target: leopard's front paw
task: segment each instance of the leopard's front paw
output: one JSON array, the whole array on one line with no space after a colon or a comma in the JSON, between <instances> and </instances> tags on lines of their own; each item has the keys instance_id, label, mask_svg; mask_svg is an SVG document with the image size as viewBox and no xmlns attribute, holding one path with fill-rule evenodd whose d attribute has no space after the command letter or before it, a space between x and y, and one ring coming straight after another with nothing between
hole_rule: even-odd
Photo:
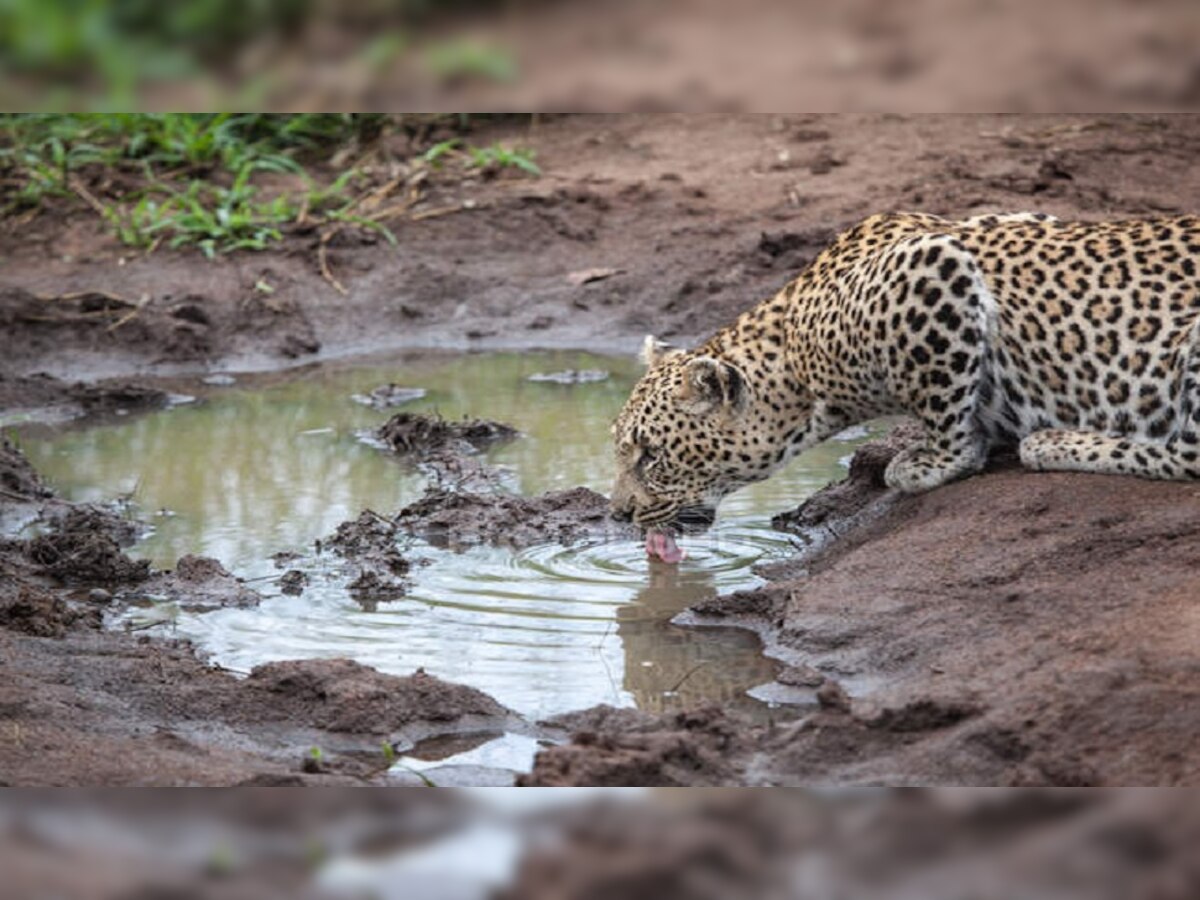
<instances>
[{"instance_id":1,"label":"leopard's front paw","mask_svg":"<svg viewBox=\"0 0 1200 900\"><path fill-rule=\"evenodd\" d=\"M978 465L927 447L919 446L905 448L893 458L885 470L884 479L888 486L908 493L919 493L930 490L977 470Z\"/></svg>"}]
</instances>

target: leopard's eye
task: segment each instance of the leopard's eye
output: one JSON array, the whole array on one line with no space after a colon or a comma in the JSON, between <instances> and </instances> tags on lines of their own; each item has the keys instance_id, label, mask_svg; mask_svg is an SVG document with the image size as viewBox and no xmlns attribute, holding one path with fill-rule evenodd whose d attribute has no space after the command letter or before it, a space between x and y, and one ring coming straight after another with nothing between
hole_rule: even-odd
<instances>
[{"instance_id":1,"label":"leopard's eye","mask_svg":"<svg viewBox=\"0 0 1200 900\"><path fill-rule=\"evenodd\" d=\"M640 469L644 469L654 463L658 458L658 448L642 447L639 456L637 464Z\"/></svg>"}]
</instances>

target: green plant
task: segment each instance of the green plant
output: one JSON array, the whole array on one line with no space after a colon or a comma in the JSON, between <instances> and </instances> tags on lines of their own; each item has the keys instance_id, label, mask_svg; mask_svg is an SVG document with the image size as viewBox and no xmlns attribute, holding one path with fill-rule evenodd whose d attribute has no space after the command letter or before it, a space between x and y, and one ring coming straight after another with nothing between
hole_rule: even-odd
<instances>
[{"instance_id":1,"label":"green plant","mask_svg":"<svg viewBox=\"0 0 1200 900\"><path fill-rule=\"evenodd\" d=\"M426 151L421 158L424 163L436 169L441 167L442 158L454 151L461 146L462 142L460 138L453 138L436 143Z\"/></svg>"},{"instance_id":2,"label":"green plant","mask_svg":"<svg viewBox=\"0 0 1200 900\"><path fill-rule=\"evenodd\" d=\"M381 742L381 749L385 762L389 768L396 762L396 754L394 746L389 741L385 740Z\"/></svg>"},{"instance_id":3,"label":"green plant","mask_svg":"<svg viewBox=\"0 0 1200 900\"><path fill-rule=\"evenodd\" d=\"M318 765L323 762L323 752L318 746L312 746L309 750L308 755L311 760Z\"/></svg>"},{"instance_id":4,"label":"green plant","mask_svg":"<svg viewBox=\"0 0 1200 900\"><path fill-rule=\"evenodd\" d=\"M487 147L469 147L468 152L472 166L478 168L493 167L510 167L517 168L536 176L541 176L541 170L533 160L535 155L532 150L507 148L499 144L494 144Z\"/></svg>"}]
</instances>

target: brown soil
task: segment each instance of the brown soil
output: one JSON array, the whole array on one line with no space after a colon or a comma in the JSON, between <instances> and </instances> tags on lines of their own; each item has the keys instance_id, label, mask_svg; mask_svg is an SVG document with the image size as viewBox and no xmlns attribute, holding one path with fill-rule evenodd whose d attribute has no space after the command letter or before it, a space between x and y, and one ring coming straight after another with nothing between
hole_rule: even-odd
<instances>
[{"instance_id":1,"label":"brown soil","mask_svg":"<svg viewBox=\"0 0 1200 900\"><path fill-rule=\"evenodd\" d=\"M1194 210L1200 197L1200 172L1191 162L1200 122L1196 117L780 116L625 115L555 117L530 127L502 122L471 136L479 144L500 140L533 147L546 174L540 180L517 175L436 185L417 210L467 209L396 226L399 245L347 232L329 247L329 265L349 293L343 297L323 278L317 261L317 234L294 228L277 250L205 260L196 251L157 250L147 257L116 244L96 214L72 200L0 232L6 287L0 294L0 356L5 374L96 378L147 372L267 368L382 349L570 346L633 351L646 330L681 341L701 336L784 283L838 229L871 212L900 208L951 214L1030 208L1070 217L1095 218ZM591 269L619 270L610 277L583 283L569 276ZM273 293L254 289L264 279Z\"/></svg>"},{"instance_id":2,"label":"brown soil","mask_svg":"<svg viewBox=\"0 0 1200 900\"><path fill-rule=\"evenodd\" d=\"M501 122L473 139L533 146L547 175L439 183L416 210L458 210L396 226L399 246L346 232L330 244L328 260L347 296L321 276L315 234L293 228L276 250L208 260L163 248L142 256L116 244L95 215L65 199L36 217L0 225L6 284L0 291L0 412L53 408L96 414L154 408L170 399L138 378L281 367L394 348L577 347L633 351L648 330L681 343L702 336L781 285L839 228L874 211L902 208L957 215L1022 208L1087 219L1200 209L1199 117L622 116L541 118L536 128ZM1200 495L1196 486L1088 476L1033 475L1008 466L916 499L877 493L885 449L858 461L851 484L779 523L810 538L810 552L761 590L712 600L686 621L753 627L789 666L780 678L811 694L811 712L771 729L716 708L664 717L590 713L572 725L580 740L542 753L530 783L661 783L1195 784L1200 781L1196 596L1200 595ZM23 784L233 783L378 778L380 725L399 743L454 730L498 730L501 714L482 696L430 680L404 681L328 660L276 665L245 679L203 665L188 646L98 629L102 614L152 574L128 557L113 518L46 498L29 466L6 444L0 459L0 521L45 511L46 534L0 544L0 780ZM487 471L443 472L435 490L402 514L358 556L344 548L370 602L402 583L407 559L394 545L397 531L457 542L527 543L607 534L603 497L581 490L527 500L471 491ZM212 604L245 594L211 562L197 561L197 581L171 574L173 588ZM321 746L326 771L301 771L306 749Z\"/></svg>"}]
</instances>

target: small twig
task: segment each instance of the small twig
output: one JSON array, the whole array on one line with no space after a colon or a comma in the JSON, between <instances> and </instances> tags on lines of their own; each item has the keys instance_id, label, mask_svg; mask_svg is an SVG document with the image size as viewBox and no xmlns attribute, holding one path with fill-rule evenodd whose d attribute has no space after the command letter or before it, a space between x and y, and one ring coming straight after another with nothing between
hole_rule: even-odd
<instances>
[{"instance_id":1,"label":"small twig","mask_svg":"<svg viewBox=\"0 0 1200 900\"><path fill-rule=\"evenodd\" d=\"M99 214L103 219L108 217L109 211L77 178L71 177L68 182L73 191Z\"/></svg>"},{"instance_id":2,"label":"small twig","mask_svg":"<svg viewBox=\"0 0 1200 900\"><path fill-rule=\"evenodd\" d=\"M13 492L4 489L0 489L0 495L21 502L34 502L36 498L29 497Z\"/></svg>"},{"instance_id":3,"label":"small twig","mask_svg":"<svg viewBox=\"0 0 1200 900\"><path fill-rule=\"evenodd\" d=\"M302 200L300 208L295 218L294 223L298 225L304 225L307 221L310 203L308 194L305 194Z\"/></svg>"},{"instance_id":4,"label":"small twig","mask_svg":"<svg viewBox=\"0 0 1200 900\"><path fill-rule=\"evenodd\" d=\"M416 198L410 198L395 204L384 208L371 213L363 217L371 221L378 222L401 215L409 210L416 203Z\"/></svg>"},{"instance_id":5,"label":"small twig","mask_svg":"<svg viewBox=\"0 0 1200 900\"><path fill-rule=\"evenodd\" d=\"M405 182L406 178L402 175L392 179L379 187L365 193L352 203L350 208L361 211L365 213L375 209L392 193Z\"/></svg>"},{"instance_id":6,"label":"small twig","mask_svg":"<svg viewBox=\"0 0 1200 900\"><path fill-rule=\"evenodd\" d=\"M327 245L331 238L339 231L341 227L336 227L321 236L318 249L318 257L319 267L323 278L336 290L343 295L347 295L348 291L336 278L329 267L327 255Z\"/></svg>"},{"instance_id":7,"label":"small twig","mask_svg":"<svg viewBox=\"0 0 1200 900\"><path fill-rule=\"evenodd\" d=\"M150 300L150 294L144 294L136 306L119 319L107 327L106 331L111 332L122 326L136 317Z\"/></svg>"}]
</instances>

